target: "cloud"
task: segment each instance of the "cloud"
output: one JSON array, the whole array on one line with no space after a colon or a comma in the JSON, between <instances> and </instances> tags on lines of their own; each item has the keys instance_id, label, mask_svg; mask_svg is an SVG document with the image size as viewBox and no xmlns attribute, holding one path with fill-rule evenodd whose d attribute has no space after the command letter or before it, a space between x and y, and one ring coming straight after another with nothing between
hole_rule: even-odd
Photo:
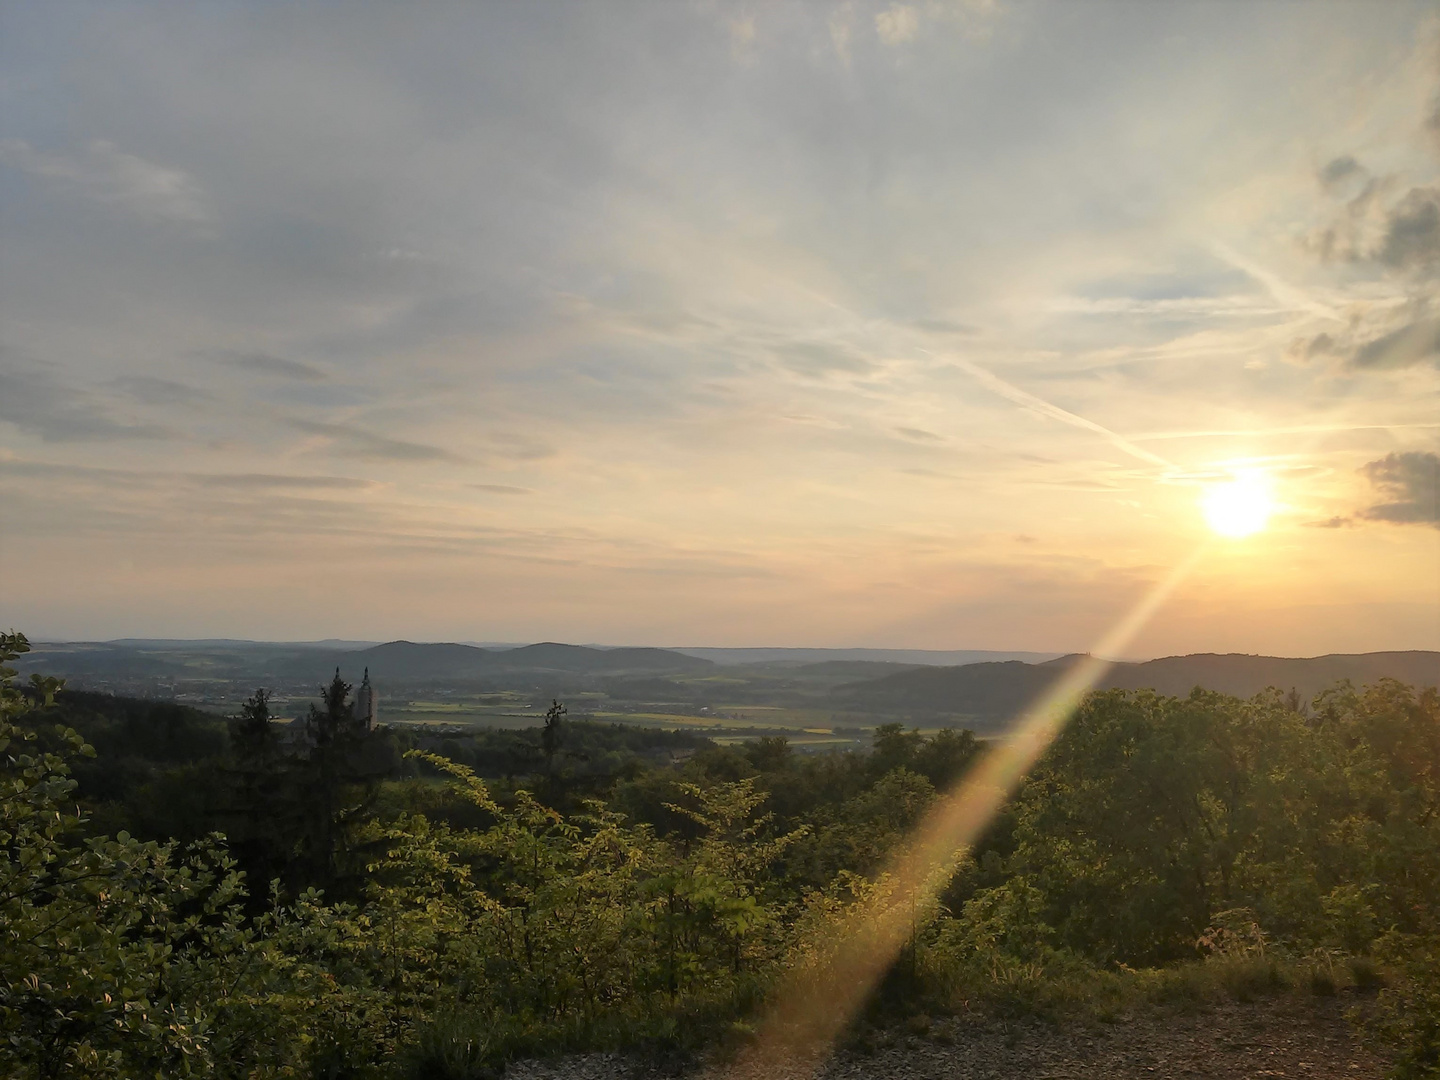
<instances>
[{"instance_id":1,"label":"cloud","mask_svg":"<svg viewBox=\"0 0 1440 1080\"><path fill-rule=\"evenodd\" d=\"M905 438L912 441L933 443L945 441L943 437L927 430L912 427L902 426L894 428L896 432Z\"/></svg>"},{"instance_id":2,"label":"cloud","mask_svg":"<svg viewBox=\"0 0 1440 1080\"><path fill-rule=\"evenodd\" d=\"M918 329L929 333L968 336L978 333L977 327L951 320L939 318L923 318L917 320L912 324Z\"/></svg>"},{"instance_id":3,"label":"cloud","mask_svg":"<svg viewBox=\"0 0 1440 1080\"><path fill-rule=\"evenodd\" d=\"M342 452L356 457L379 460L410 462L442 462L463 463L466 459L441 448L426 444L390 438L353 425L295 419L289 423L298 430L323 437L334 443Z\"/></svg>"},{"instance_id":4,"label":"cloud","mask_svg":"<svg viewBox=\"0 0 1440 1080\"><path fill-rule=\"evenodd\" d=\"M1394 269L1430 271L1440 267L1440 188L1412 188L1391 211L1387 219L1383 238L1375 255L1380 262Z\"/></svg>"},{"instance_id":5,"label":"cloud","mask_svg":"<svg viewBox=\"0 0 1440 1080\"><path fill-rule=\"evenodd\" d=\"M1298 310L1307 310L1317 315L1331 319L1339 319L1335 310L1306 291L1220 241L1211 241L1210 248L1220 257L1247 274L1263 285L1280 304Z\"/></svg>"},{"instance_id":6,"label":"cloud","mask_svg":"<svg viewBox=\"0 0 1440 1080\"><path fill-rule=\"evenodd\" d=\"M512 495L528 495L534 493L533 489L515 486L495 484L472 483L467 486L475 490L491 494Z\"/></svg>"},{"instance_id":7,"label":"cloud","mask_svg":"<svg viewBox=\"0 0 1440 1080\"><path fill-rule=\"evenodd\" d=\"M375 488L379 486L376 482L357 478L334 476L264 474L257 473L230 474L190 474L190 479L203 486L243 489L282 489L355 490Z\"/></svg>"},{"instance_id":8,"label":"cloud","mask_svg":"<svg viewBox=\"0 0 1440 1080\"><path fill-rule=\"evenodd\" d=\"M193 387L167 379L149 376L122 376L112 380L111 384L134 399L150 405L176 405L189 404L208 399L210 395Z\"/></svg>"},{"instance_id":9,"label":"cloud","mask_svg":"<svg viewBox=\"0 0 1440 1080\"><path fill-rule=\"evenodd\" d=\"M875 24L877 35L886 45L895 46L911 40L917 35L919 24L919 17L915 7L893 2L890 7L876 14Z\"/></svg>"},{"instance_id":10,"label":"cloud","mask_svg":"<svg viewBox=\"0 0 1440 1080\"><path fill-rule=\"evenodd\" d=\"M1440 362L1440 318L1425 318L1386 334L1356 348L1350 358L1350 366L1361 369L1388 369L1413 366L1424 363Z\"/></svg>"},{"instance_id":11,"label":"cloud","mask_svg":"<svg viewBox=\"0 0 1440 1080\"><path fill-rule=\"evenodd\" d=\"M1321 183L1328 188L1335 186L1352 177L1364 174L1364 169L1353 156L1346 155L1336 158L1327 163L1319 172Z\"/></svg>"},{"instance_id":12,"label":"cloud","mask_svg":"<svg viewBox=\"0 0 1440 1080\"><path fill-rule=\"evenodd\" d=\"M1303 365L1322 358L1336 358L1346 369L1375 371L1406 368L1429 363L1440 365L1440 319L1426 314L1422 309L1419 315L1412 314L1409 321L1379 333L1373 328L1364 333L1353 326L1344 331L1326 332L1293 338L1285 348L1285 357L1292 362Z\"/></svg>"},{"instance_id":13,"label":"cloud","mask_svg":"<svg viewBox=\"0 0 1440 1080\"><path fill-rule=\"evenodd\" d=\"M1335 516L1328 519L1301 523L1307 528L1333 529L1353 527L1354 521L1350 516Z\"/></svg>"},{"instance_id":14,"label":"cloud","mask_svg":"<svg viewBox=\"0 0 1440 1080\"><path fill-rule=\"evenodd\" d=\"M0 421L5 421L48 442L91 442L136 439L161 439L173 437L174 433L158 425L118 418L85 392L63 385L39 372L0 371Z\"/></svg>"},{"instance_id":15,"label":"cloud","mask_svg":"<svg viewBox=\"0 0 1440 1080\"><path fill-rule=\"evenodd\" d=\"M1100 435L1117 448L1141 460L1173 471L1175 467L1172 462L1138 445L1115 432L1086 418L1054 405L1000 378L985 368L957 356L951 356L950 361L993 392L1033 412Z\"/></svg>"},{"instance_id":16,"label":"cloud","mask_svg":"<svg viewBox=\"0 0 1440 1080\"><path fill-rule=\"evenodd\" d=\"M1367 520L1404 524L1424 524L1440 527L1440 456L1432 452L1411 451L1390 454L1383 458L1366 464L1361 471L1389 501L1373 505L1359 512L1358 516Z\"/></svg>"},{"instance_id":17,"label":"cloud","mask_svg":"<svg viewBox=\"0 0 1440 1080\"><path fill-rule=\"evenodd\" d=\"M244 353L224 353L215 355L218 362L243 370L301 381L322 381L329 377L325 371L305 363L261 352Z\"/></svg>"},{"instance_id":18,"label":"cloud","mask_svg":"<svg viewBox=\"0 0 1440 1080\"><path fill-rule=\"evenodd\" d=\"M817 342L796 342L777 347L776 351L783 366L800 374L812 377L821 377L836 373L866 374L875 370L877 365L844 346Z\"/></svg>"},{"instance_id":19,"label":"cloud","mask_svg":"<svg viewBox=\"0 0 1440 1080\"><path fill-rule=\"evenodd\" d=\"M1287 357L1294 362L1306 363L1321 357L1335 355L1338 349L1337 341L1331 334L1323 332L1312 337L1303 337L1292 340L1286 350Z\"/></svg>"},{"instance_id":20,"label":"cloud","mask_svg":"<svg viewBox=\"0 0 1440 1080\"><path fill-rule=\"evenodd\" d=\"M122 206L142 216L194 224L208 222L212 216L203 192L192 176L182 170L162 165L123 151L109 140L93 140L84 156L69 156L38 150L24 139L0 139L0 161L37 176L59 182L99 202Z\"/></svg>"}]
</instances>

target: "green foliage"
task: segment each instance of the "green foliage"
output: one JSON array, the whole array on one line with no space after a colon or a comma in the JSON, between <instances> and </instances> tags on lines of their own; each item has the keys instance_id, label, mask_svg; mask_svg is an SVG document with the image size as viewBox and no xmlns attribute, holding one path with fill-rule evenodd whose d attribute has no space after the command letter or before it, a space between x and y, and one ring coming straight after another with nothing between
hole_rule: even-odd
<instances>
[{"instance_id":1,"label":"green foliage","mask_svg":"<svg viewBox=\"0 0 1440 1080\"><path fill-rule=\"evenodd\" d=\"M1422 731L1440 725L1440 707L1432 691L1419 698L1390 683L1359 696L1350 690L1327 698L1312 720L1284 707L1277 695L1243 702L1198 690L1185 700L1114 691L1091 696L1024 786L1014 805L1013 844L999 877L1023 879L1043 896L1036 923L1054 929L1057 943L1104 961L1146 966L1194 956L1196 943L1226 910L1251 909L1259 926L1292 948L1331 946L1354 952L1367 950L1384 928L1419 931L1440 885L1440 832L1434 790L1426 788L1436 756L1434 742L1393 737L1397 714Z\"/></svg>"},{"instance_id":2,"label":"green foliage","mask_svg":"<svg viewBox=\"0 0 1440 1080\"><path fill-rule=\"evenodd\" d=\"M912 924L904 954L873 1007L918 1013L977 1006L1005 1013L1115 1010L1137 998L1181 1005L1293 992L1376 994L1383 1031L1401 1047L1400 1077L1436 1076L1440 972L1440 698L1391 683L1330 691L1302 712L1276 694L1243 701L1198 691L1183 700L1120 691L1092 695L934 905L902 893L878 869L980 750L969 734L879 728L873 754L799 755L777 737L741 749L704 747L676 768L629 763L605 784L565 771L575 747L602 747L597 728L563 724L558 704L533 747L531 781L486 783L470 766L422 748L411 751L400 782L393 736L356 725L338 672L298 747L276 741L263 691L222 734L227 755L178 763L219 777L228 835L181 841L100 835L79 807L72 769L96 759L79 733L28 728L61 686L51 679L20 689L7 662L28 648L22 636L0 634L0 1061L13 1076L492 1077L516 1054L643 1044L680 1048L718 1037L758 1008L779 975L819 971L837 925L904 904ZM184 745L183 724L155 745Z\"/></svg>"}]
</instances>

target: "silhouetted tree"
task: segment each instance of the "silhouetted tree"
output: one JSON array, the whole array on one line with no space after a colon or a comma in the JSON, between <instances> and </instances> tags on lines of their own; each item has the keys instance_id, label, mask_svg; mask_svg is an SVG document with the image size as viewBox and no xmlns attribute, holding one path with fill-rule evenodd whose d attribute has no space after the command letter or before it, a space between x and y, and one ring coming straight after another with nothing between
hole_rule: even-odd
<instances>
[{"instance_id":1,"label":"silhouetted tree","mask_svg":"<svg viewBox=\"0 0 1440 1080\"><path fill-rule=\"evenodd\" d=\"M242 704L240 714L230 722L230 732L232 752L238 762L260 762L272 758L278 749L278 742L272 724L272 715L269 704L272 693L262 687Z\"/></svg>"},{"instance_id":2,"label":"silhouetted tree","mask_svg":"<svg viewBox=\"0 0 1440 1080\"><path fill-rule=\"evenodd\" d=\"M552 698L552 705L547 711L541 737L542 749L546 764L547 775L553 774L553 763L563 741L563 720L567 713L566 707Z\"/></svg>"},{"instance_id":3,"label":"silhouetted tree","mask_svg":"<svg viewBox=\"0 0 1440 1080\"><path fill-rule=\"evenodd\" d=\"M342 679L338 667L331 682L321 690L321 707L311 705L305 728L311 747L301 794L306 809L305 858L294 870L305 872L309 883L331 891L338 883L341 869L340 861L349 845L349 833L366 817L374 798L376 783L389 769L378 750L378 732L366 732L363 719L356 717L350 703L351 685Z\"/></svg>"},{"instance_id":4,"label":"silhouetted tree","mask_svg":"<svg viewBox=\"0 0 1440 1080\"><path fill-rule=\"evenodd\" d=\"M251 908L258 909L266 903L268 882L283 874L298 840L299 820L293 762L284 755L270 709L270 692L262 687L242 704L239 715L229 721L231 756L224 773L230 777L230 795L221 811L232 854L252 885L249 899Z\"/></svg>"}]
</instances>

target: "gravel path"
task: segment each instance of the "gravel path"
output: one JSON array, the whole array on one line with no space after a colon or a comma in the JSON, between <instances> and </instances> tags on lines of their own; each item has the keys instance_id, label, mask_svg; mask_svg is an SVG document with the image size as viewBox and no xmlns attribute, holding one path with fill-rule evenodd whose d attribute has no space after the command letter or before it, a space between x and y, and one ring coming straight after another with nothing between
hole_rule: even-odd
<instances>
[{"instance_id":1,"label":"gravel path","mask_svg":"<svg viewBox=\"0 0 1440 1080\"><path fill-rule=\"evenodd\" d=\"M1029 1080L1201 1078L1220 1080L1284 1077L1329 1080L1384 1077L1387 1063L1360 1042L1344 1015L1348 1002L1342 997L1328 1000L1282 1000L1218 1006L1195 1014L1144 1013L1104 1025L1076 1024L1060 1028L1040 1023L1007 1026L948 1020L935 1022L926 1036L897 1032L886 1039L892 1043L868 1055L842 1053L830 1061L821 1073L822 1080ZM663 1074L651 1066L613 1053L512 1064L504 1080L648 1080ZM723 1080L724 1070L713 1067L692 1071L692 1080Z\"/></svg>"}]
</instances>

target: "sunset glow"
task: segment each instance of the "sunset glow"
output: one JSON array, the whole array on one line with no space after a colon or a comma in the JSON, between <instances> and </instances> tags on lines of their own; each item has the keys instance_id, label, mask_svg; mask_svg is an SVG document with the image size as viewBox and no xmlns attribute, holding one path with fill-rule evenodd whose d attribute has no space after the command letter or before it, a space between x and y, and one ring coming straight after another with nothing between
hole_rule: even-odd
<instances>
[{"instance_id":1,"label":"sunset glow","mask_svg":"<svg viewBox=\"0 0 1440 1080\"><path fill-rule=\"evenodd\" d=\"M47 4L11 5L0 47L3 316L0 350L0 489L13 565L3 618L41 638L392 639L1082 651L1205 532L1243 540L1245 566L1197 573L1152 627L1152 651L1290 654L1440 647L1437 511L1429 497L1440 441L1434 290L1440 149L1428 111L1440 85L1433 4L1247 5L783 0L777 4L571 5L561 20L524 4L425 6L404 18L383 7L99 5L83 20ZM1216 473L1242 459L1284 497L1275 514L1255 481ZM1313 617L1319 581L1345 610Z\"/></svg>"},{"instance_id":2,"label":"sunset glow","mask_svg":"<svg viewBox=\"0 0 1440 1080\"><path fill-rule=\"evenodd\" d=\"M1440 383L1440 9L1434 0L1315 4L1025 0L706 0L702 2L307 4L74 0L0 7L0 762L0 863L0 1074L330 1076L671 1075L688 1080L885 1080L1009 1072L1084 1075L1403 1075L1434 1061L1440 860ZM1282 994L1245 995L1257 971Z\"/></svg>"}]
</instances>

